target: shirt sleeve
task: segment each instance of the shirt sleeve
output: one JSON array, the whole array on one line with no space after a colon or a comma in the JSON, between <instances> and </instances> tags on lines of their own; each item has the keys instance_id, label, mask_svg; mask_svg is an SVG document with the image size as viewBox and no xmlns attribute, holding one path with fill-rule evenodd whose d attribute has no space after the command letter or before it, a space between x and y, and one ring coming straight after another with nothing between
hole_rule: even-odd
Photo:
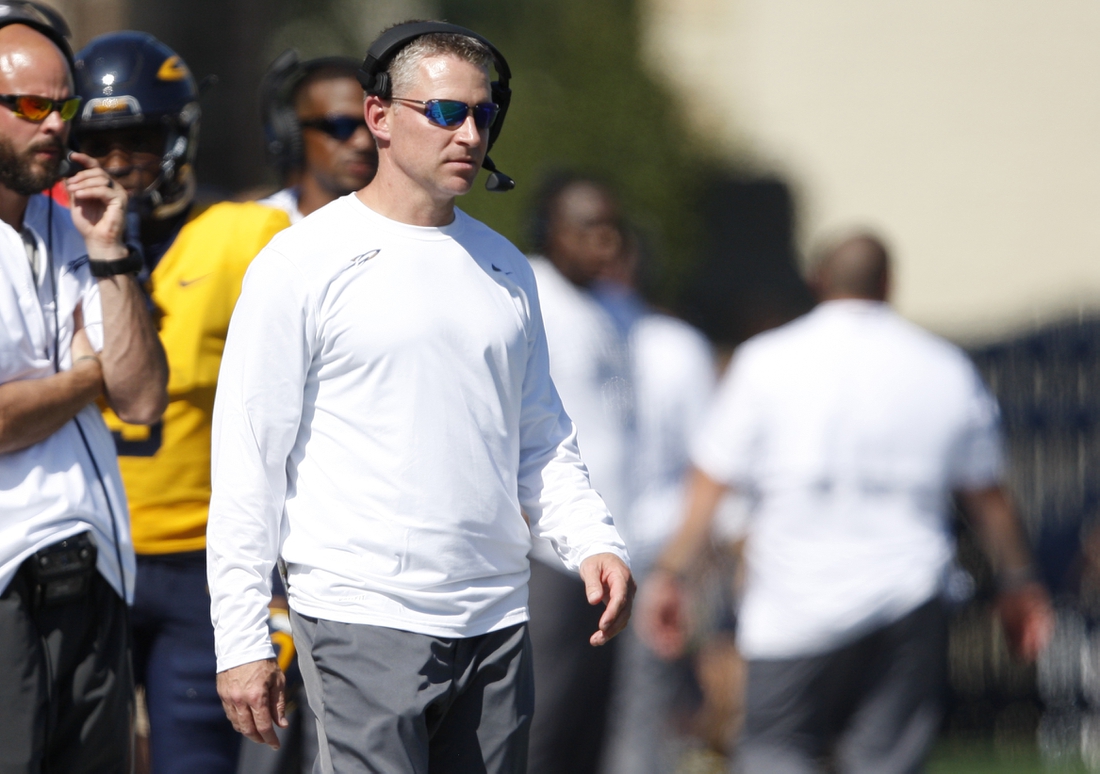
<instances>
[{"instance_id":1,"label":"shirt sleeve","mask_svg":"<svg viewBox=\"0 0 1100 774\"><path fill-rule=\"evenodd\" d=\"M576 428L564 409L550 376L548 347L536 289L529 290L530 309L530 329L528 339L528 356L524 378L520 422L520 452L518 483L520 503L528 517L534 537L548 539L565 566L575 572L587 557L601 553L613 553L629 565L629 559L624 542L615 528L611 514L599 494L592 488L587 470L580 457L576 439Z\"/></svg>"},{"instance_id":2,"label":"shirt sleeve","mask_svg":"<svg viewBox=\"0 0 1100 774\"><path fill-rule=\"evenodd\" d=\"M1004 470L1003 439L1001 433L999 407L996 400L985 385L976 369L969 364L969 393L966 400L962 428L949 460L949 478L952 488L966 490L979 489L997 485L1002 481Z\"/></svg>"},{"instance_id":3,"label":"shirt sleeve","mask_svg":"<svg viewBox=\"0 0 1100 774\"><path fill-rule=\"evenodd\" d=\"M753 396L751 361L743 349L736 353L717 389L714 400L692 443L691 458L694 465L714 480L729 486L745 486L751 481L752 465L758 454L760 437L759 428L761 413Z\"/></svg>"},{"instance_id":4,"label":"shirt sleeve","mask_svg":"<svg viewBox=\"0 0 1100 774\"><path fill-rule=\"evenodd\" d=\"M273 250L264 250L251 264L231 320L219 375L213 418L212 457L212 490L207 531L208 578L218 671L274 656L267 627L271 574L279 553L287 482L286 465L297 436L301 418L305 382L312 359L316 318L306 292L304 278L286 258Z\"/></svg>"}]
</instances>

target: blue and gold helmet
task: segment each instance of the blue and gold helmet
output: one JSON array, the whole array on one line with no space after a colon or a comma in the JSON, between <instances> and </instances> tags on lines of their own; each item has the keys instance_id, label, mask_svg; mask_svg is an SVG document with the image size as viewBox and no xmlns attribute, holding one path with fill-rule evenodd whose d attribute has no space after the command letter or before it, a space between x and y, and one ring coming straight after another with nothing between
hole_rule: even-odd
<instances>
[{"instance_id":1,"label":"blue and gold helmet","mask_svg":"<svg viewBox=\"0 0 1100 774\"><path fill-rule=\"evenodd\" d=\"M74 126L74 143L79 149L82 138L93 132L131 127L152 127L165 129L165 144L159 177L141 194L142 204L156 218L166 218L181 212L194 197L195 181L193 166L198 142L200 110L195 79L179 55L150 34L133 31L122 31L98 36L75 55L76 92L82 99L81 112Z\"/></svg>"}]
</instances>

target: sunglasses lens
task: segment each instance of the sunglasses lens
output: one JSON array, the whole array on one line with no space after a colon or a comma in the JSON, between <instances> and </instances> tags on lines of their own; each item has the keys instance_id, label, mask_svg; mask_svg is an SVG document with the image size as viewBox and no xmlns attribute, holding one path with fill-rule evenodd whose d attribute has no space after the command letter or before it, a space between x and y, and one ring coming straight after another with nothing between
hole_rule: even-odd
<instances>
[{"instance_id":1,"label":"sunglasses lens","mask_svg":"<svg viewBox=\"0 0 1100 774\"><path fill-rule=\"evenodd\" d=\"M61 118L65 121L69 121L74 118L79 108L81 101L81 97L74 97L64 101L61 105L59 111Z\"/></svg>"},{"instance_id":2,"label":"sunglasses lens","mask_svg":"<svg viewBox=\"0 0 1100 774\"><path fill-rule=\"evenodd\" d=\"M483 103L473 107L475 126L480 129L487 129L492 125L497 115L499 108L495 103Z\"/></svg>"},{"instance_id":3,"label":"sunglasses lens","mask_svg":"<svg viewBox=\"0 0 1100 774\"><path fill-rule=\"evenodd\" d=\"M466 103L452 100L430 100L426 105L426 115L430 121L440 126L451 127L457 126L465 120L469 109Z\"/></svg>"},{"instance_id":4,"label":"sunglasses lens","mask_svg":"<svg viewBox=\"0 0 1100 774\"><path fill-rule=\"evenodd\" d=\"M18 97L16 109L22 116L31 121L38 122L43 121L49 114L53 107L53 101L41 97L26 95Z\"/></svg>"},{"instance_id":5,"label":"sunglasses lens","mask_svg":"<svg viewBox=\"0 0 1100 774\"><path fill-rule=\"evenodd\" d=\"M327 121L327 133L335 139L341 142L345 142L353 136L360 126L365 126L364 122L355 118L347 117L337 117Z\"/></svg>"}]
</instances>

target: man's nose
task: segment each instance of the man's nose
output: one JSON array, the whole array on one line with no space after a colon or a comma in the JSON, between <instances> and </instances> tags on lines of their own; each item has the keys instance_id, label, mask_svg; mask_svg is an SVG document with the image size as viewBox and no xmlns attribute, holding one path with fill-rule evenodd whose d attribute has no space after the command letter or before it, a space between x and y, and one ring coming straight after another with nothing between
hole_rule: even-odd
<instances>
[{"instance_id":1,"label":"man's nose","mask_svg":"<svg viewBox=\"0 0 1100 774\"><path fill-rule=\"evenodd\" d=\"M365 125L360 125L349 139L350 146L356 150L366 150L374 147L374 142L373 137Z\"/></svg>"},{"instance_id":2,"label":"man's nose","mask_svg":"<svg viewBox=\"0 0 1100 774\"><path fill-rule=\"evenodd\" d=\"M134 168L131 162L131 155L123 149L119 147L113 147L106 155L102 156L97 159L108 174L115 178L124 177L130 173Z\"/></svg>"},{"instance_id":3,"label":"man's nose","mask_svg":"<svg viewBox=\"0 0 1100 774\"><path fill-rule=\"evenodd\" d=\"M481 140L481 132L476 125L471 112L456 131L458 136L457 138L459 142L465 145L475 146L479 144Z\"/></svg>"},{"instance_id":4,"label":"man's nose","mask_svg":"<svg viewBox=\"0 0 1100 774\"><path fill-rule=\"evenodd\" d=\"M43 128L47 133L58 135L64 132L68 123L62 119L58 110L52 110L42 122Z\"/></svg>"}]
</instances>

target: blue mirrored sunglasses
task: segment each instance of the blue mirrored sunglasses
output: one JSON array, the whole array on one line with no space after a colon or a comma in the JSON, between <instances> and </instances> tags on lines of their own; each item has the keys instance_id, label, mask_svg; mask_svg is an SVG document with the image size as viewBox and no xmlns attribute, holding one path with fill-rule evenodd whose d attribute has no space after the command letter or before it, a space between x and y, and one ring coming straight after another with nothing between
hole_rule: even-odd
<instances>
[{"instance_id":1,"label":"blue mirrored sunglasses","mask_svg":"<svg viewBox=\"0 0 1100 774\"><path fill-rule=\"evenodd\" d=\"M315 129L327 134L340 142L344 142L351 138L360 127L365 127L365 122L362 116L353 117L349 116L337 116L320 119L299 121L302 127Z\"/></svg>"},{"instance_id":2,"label":"blue mirrored sunglasses","mask_svg":"<svg viewBox=\"0 0 1100 774\"><path fill-rule=\"evenodd\" d=\"M434 99L425 101L407 98L393 97L394 101L413 103L423 106L425 115L430 122L438 126L452 128L461 125L466 119L468 115L473 115L475 126L482 130L489 128L495 120L499 112L499 105L488 102L471 106L464 102L453 100Z\"/></svg>"}]
</instances>

